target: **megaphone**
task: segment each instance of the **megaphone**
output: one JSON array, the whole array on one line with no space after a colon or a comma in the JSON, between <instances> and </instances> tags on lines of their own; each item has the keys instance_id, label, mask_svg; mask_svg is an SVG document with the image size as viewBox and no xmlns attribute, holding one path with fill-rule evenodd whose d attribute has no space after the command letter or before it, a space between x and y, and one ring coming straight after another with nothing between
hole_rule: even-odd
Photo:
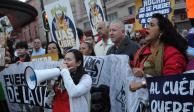
<instances>
[{"instance_id":1,"label":"megaphone","mask_svg":"<svg viewBox=\"0 0 194 112\"><path fill-rule=\"evenodd\" d=\"M60 69L58 68L47 69L39 70L34 70L32 67L28 66L25 68L24 75L25 79L28 87L31 89L35 89L37 85L46 80L53 79L51 78L56 77L60 76Z\"/></svg>"}]
</instances>

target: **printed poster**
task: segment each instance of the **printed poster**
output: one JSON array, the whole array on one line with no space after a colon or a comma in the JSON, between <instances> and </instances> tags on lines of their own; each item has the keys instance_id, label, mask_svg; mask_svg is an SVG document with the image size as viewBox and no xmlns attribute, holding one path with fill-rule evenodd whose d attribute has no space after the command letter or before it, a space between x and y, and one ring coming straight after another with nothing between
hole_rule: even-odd
<instances>
[{"instance_id":1,"label":"printed poster","mask_svg":"<svg viewBox=\"0 0 194 112\"><path fill-rule=\"evenodd\" d=\"M90 23L92 29L93 35L96 35L97 33L97 26L99 21L106 21L105 14L104 14L102 6L100 0L84 0L84 2L86 9L87 13Z\"/></svg>"},{"instance_id":2,"label":"printed poster","mask_svg":"<svg viewBox=\"0 0 194 112\"><path fill-rule=\"evenodd\" d=\"M45 6L46 13L48 16L48 20L50 28L50 29L52 36L52 40L57 42L61 48L75 48L79 49L79 41L78 37L74 20L73 16L72 11L69 0L59 0L51 4Z\"/></svg>"}]
</instances>

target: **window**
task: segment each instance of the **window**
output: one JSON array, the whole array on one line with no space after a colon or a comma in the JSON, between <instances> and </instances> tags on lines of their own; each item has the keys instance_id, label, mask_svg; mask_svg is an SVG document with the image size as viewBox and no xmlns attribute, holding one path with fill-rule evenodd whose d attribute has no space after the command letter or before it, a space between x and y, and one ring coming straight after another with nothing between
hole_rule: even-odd
<instances>
[{"instance_id":1,"label":"window","mask_svg":"<svg viewBox=\"0 0 194 112\"><path fill-rule=\"evenodd\" d=\"M133 15L135 12L135 6L130 6L132 7L128 7L128 11L130 15Z\"/></svg>"},{"instance_id":2,"label":"window","mask_svg":"<svg viewBox=\"0 0 194 112\"><path fill-rule=\"evenodd\" d=\"M118 18L118 15L116 11L115 13L109 14L107 18L109 20L107 21L112 21Z\"/></svg>"}]
</instances>

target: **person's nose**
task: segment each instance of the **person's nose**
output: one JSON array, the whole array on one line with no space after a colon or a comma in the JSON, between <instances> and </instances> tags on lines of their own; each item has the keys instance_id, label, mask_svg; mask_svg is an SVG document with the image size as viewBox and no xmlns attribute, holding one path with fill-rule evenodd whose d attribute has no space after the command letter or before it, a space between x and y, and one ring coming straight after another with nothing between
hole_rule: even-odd
<instances>
[{"instance_id":1,"label":"person's nose","mask_svg":"<svg viewBox=\"0 0 194 112\"><path fill-rule=\"evenodd\" d=\"M64 64L68 64L68 61L66 60L64 60Z\"/></svg>"},{"instance_id":2,"label":"person's nose","mask_svg":"<svg viewBox=\"0 0 194 112\"><path fill-rule=\"evenodd\" d=\"M109 31L109 35L112 35L113 34L111 30Z\"/></svg>"}]
</instances>

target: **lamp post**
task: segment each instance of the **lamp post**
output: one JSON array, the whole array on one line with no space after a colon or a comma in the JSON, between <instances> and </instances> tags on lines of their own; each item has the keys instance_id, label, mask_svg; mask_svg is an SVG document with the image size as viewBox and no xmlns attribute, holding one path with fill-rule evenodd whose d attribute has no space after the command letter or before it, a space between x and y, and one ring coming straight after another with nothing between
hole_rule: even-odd
<instances>
[{"instance_id":1,"label":"lamp post","mask_svg":"<svg viewBox=\"0 0 194 112\"><path fill-rule=\"evenodd\" d=\"M48 36L50 35L48 34L49 33L49 29L48 29L49 27L46 27L47 26L47 23L46 23L46 15L45 14L46 14L45 9L44 9L44 3L43 3L43 0L40 0L40 3L41 3L41 10L42 10L42 12L44 12L42 13L43 23L44 24L44 29L46 34L46 41L47 41L47 44L49 42L49 37ZM44 14L43 13L44 13Z\"/></svg>"}]
</instances>

